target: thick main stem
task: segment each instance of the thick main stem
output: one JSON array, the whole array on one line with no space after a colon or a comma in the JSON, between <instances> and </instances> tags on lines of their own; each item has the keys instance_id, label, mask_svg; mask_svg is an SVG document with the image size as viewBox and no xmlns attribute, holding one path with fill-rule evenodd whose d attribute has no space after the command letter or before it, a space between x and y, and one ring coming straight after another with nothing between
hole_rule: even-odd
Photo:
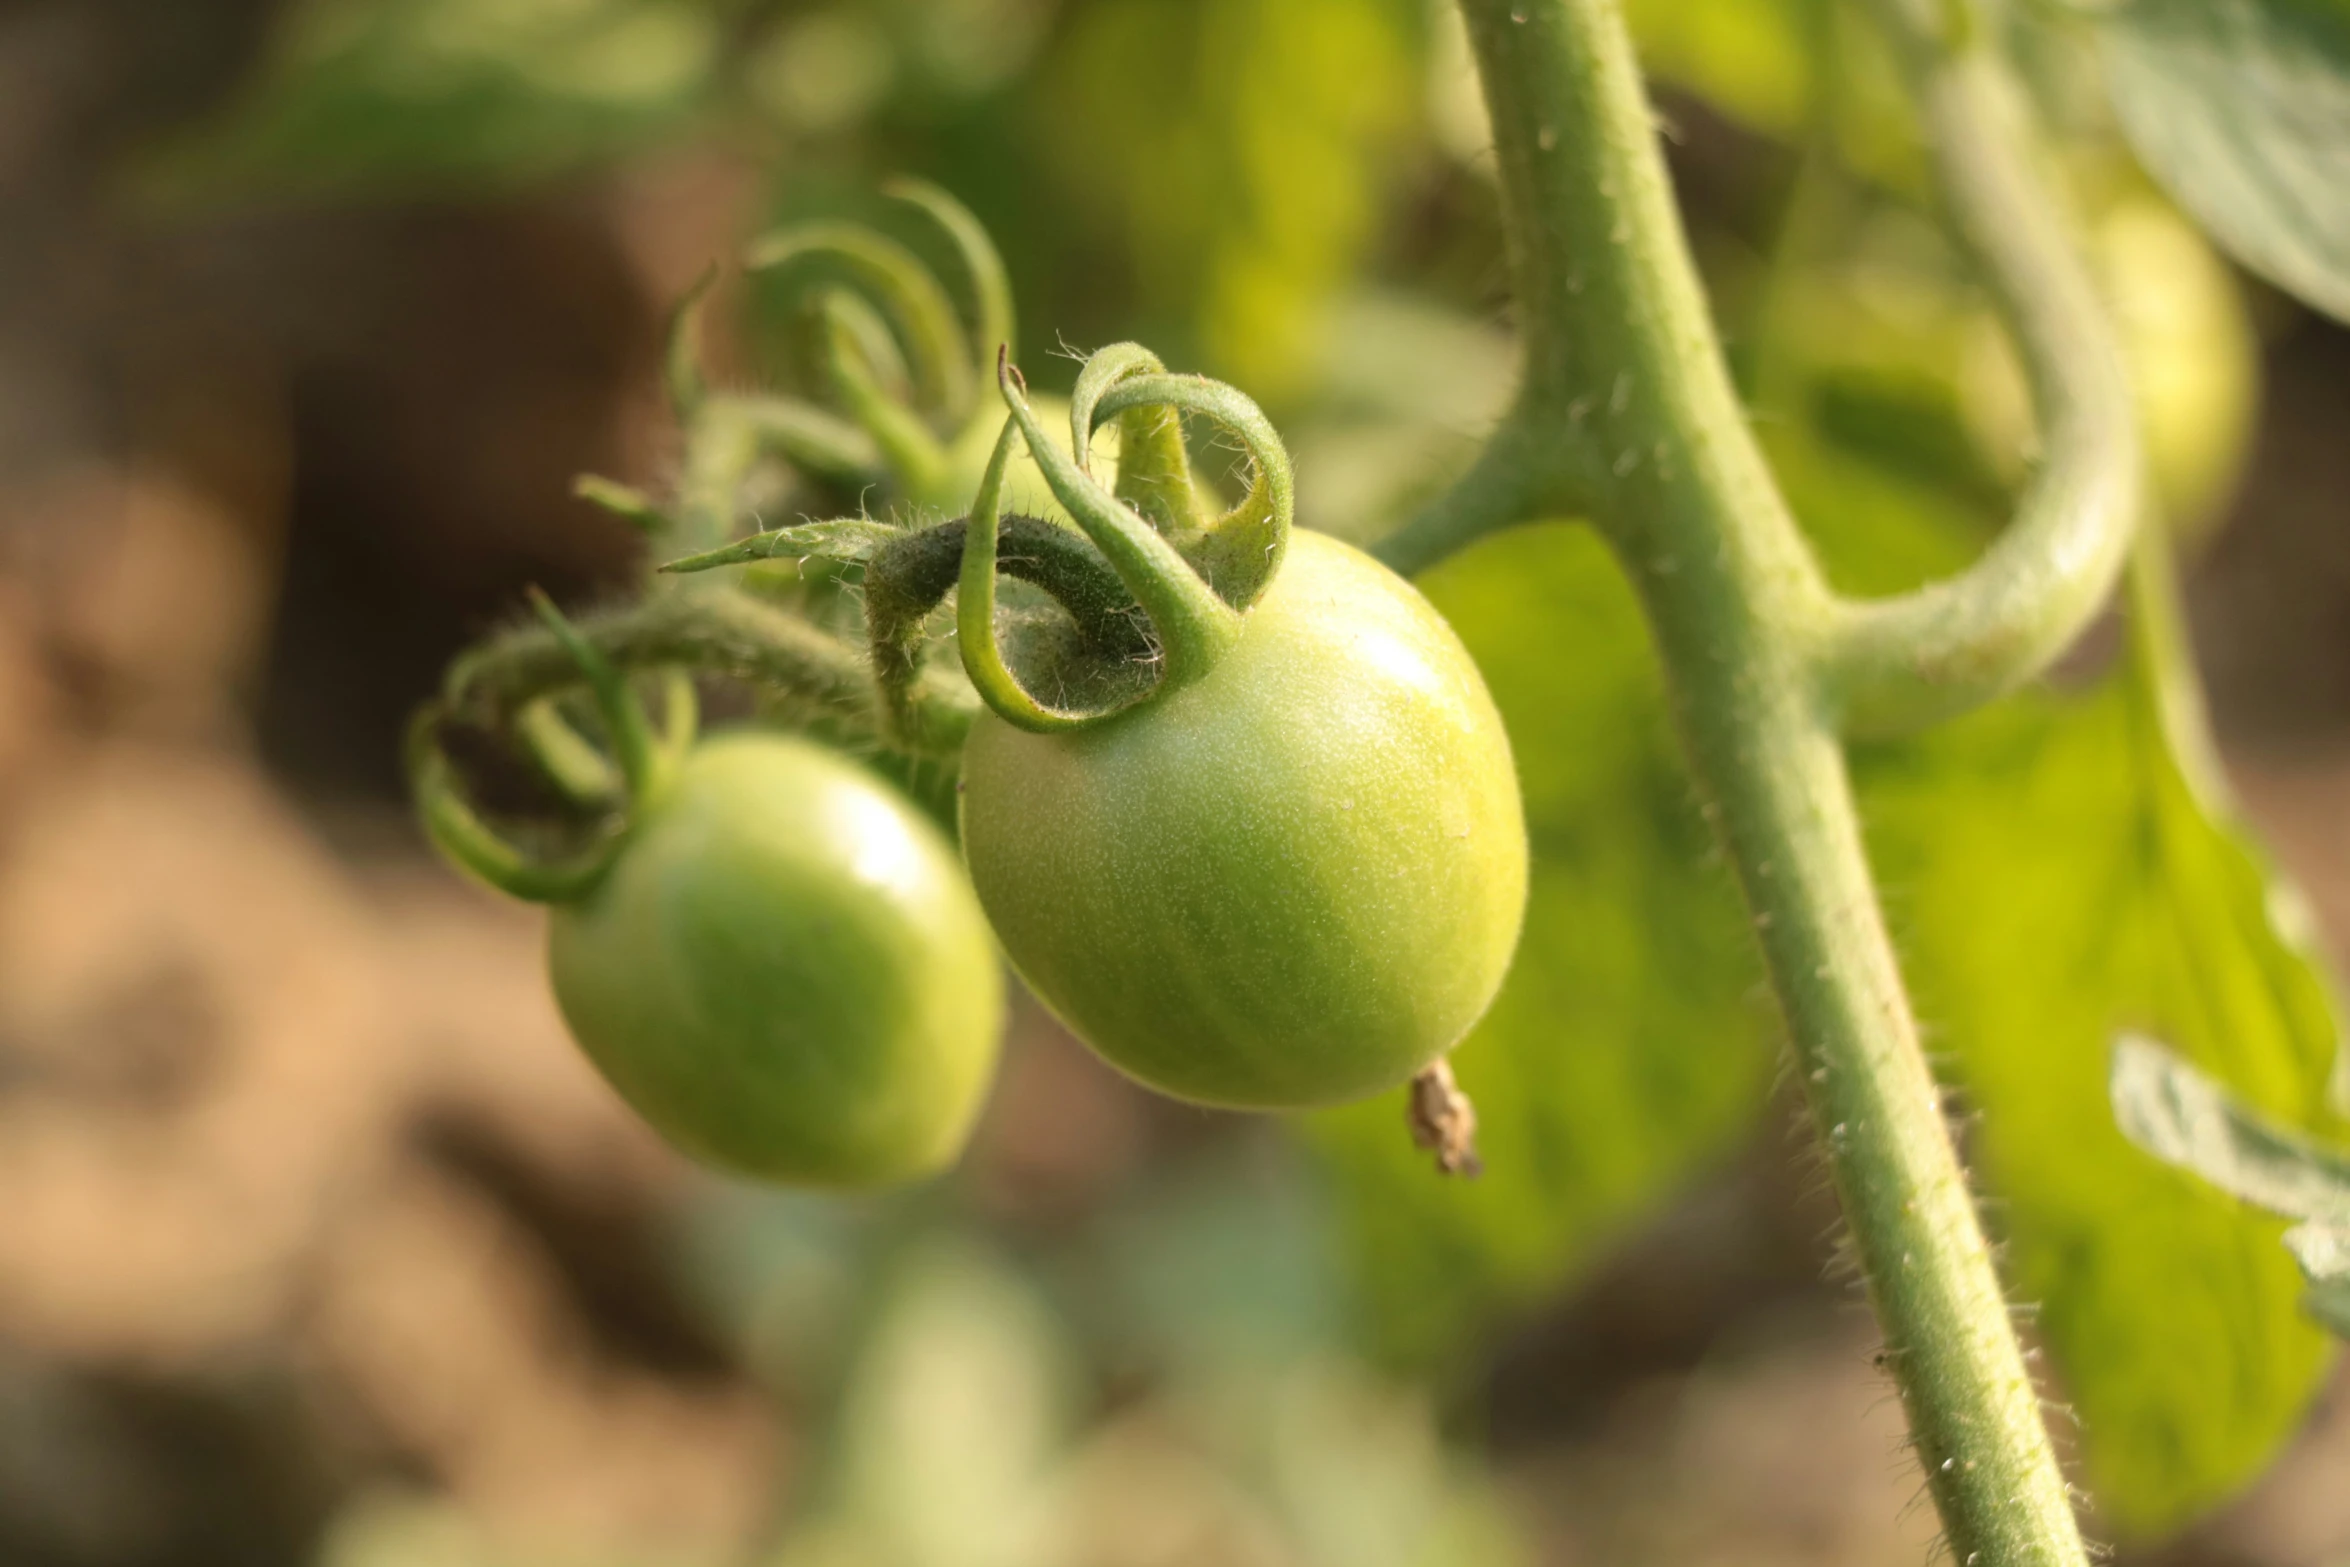
<instances>
[{"instance_id":1,"label":"thick main stem","mask_svg":"<svg viewBox=\"0 0 2350 1567\"><path fill-rule=\"evenodd\" d=\"M1628 37L1614 0L1462 0L1492 115L1527 355L1518 421L1553 438L1544 459L1550 496L1582 501L1612 541L1647 604L1695 772L1743 887L1787 1021L1806 1092L1954 1559L1966 1567L2080 1567L2086 1556L1928 1068L1867 867L1840 743L1815 670L1832 604L1755 447L1723 364L1671 199Z\"/></svg>"}]
</instances>

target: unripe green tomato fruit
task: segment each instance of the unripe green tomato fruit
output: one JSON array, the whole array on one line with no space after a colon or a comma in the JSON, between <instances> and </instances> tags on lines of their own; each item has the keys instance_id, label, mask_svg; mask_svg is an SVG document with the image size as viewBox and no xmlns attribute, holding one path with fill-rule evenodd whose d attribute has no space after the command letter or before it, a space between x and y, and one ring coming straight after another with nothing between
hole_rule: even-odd
<instances>
[{"instance_id":1,"label":"unripe green tomato fruit","mask_svg":"<svg viewBox=\"0 0 2350 1567\"><path fill-rule=\"evenodd\" d=\"M1457 1043L1491 1002L1514 952L1526 896L1528 850L1517 783L1503 724L1467 651L1437 612L1403 579L1347 544L1300 529L1271 588L1249 612L1240 639L1205 676L1095 725L1048 734L1027 732L983 711L963 753L962 848L981 900L1010 959L1041 1000L1110 1062L1153 1088L1196 1102L1243 1108L1304 1108L1360 1098L1405 1081Z\"/></svg>"},{"instance_id":2,"label":"unripe green tomato fruit","mask_svg":"<svg viewBox=\"0 0 2350 1567\"><path fill-rule=\"evenodd\" d=\"M962 1148L993 1073L1003 1018L1002 974L984 917L945 835L878 780L823 747L795 737L747 732L709 740L691 752L665 788L642 807L616 862L586 898L553 908L548 957L555 996L576 1040L621 1096L682 1152L737 1173L822 1187L868 1187L928 1174L951 1162Z\"/></svg>"}]
</instances>

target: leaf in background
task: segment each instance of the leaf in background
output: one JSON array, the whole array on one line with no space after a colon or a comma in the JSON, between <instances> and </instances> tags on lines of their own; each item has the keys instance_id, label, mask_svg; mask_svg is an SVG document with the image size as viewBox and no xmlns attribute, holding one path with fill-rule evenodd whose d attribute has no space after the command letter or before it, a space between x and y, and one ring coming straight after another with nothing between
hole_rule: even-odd
<instances>
[{"instance_id":1,"label":"leaf in background","mask_svg":"<svg viewBox=\"0 0 2350 1567\"><path fill-rule=\"evenodd\" d=\"M2285 1242L2311 1284L2306 1304L2313 1315L2337 1334L2350 1339L2350 1224L2311 1224L2302 1225L2286 1234Z\"/></svg>"},{"instance_id":2,"label":"leaf in background","mask_svg":"<svg viewBox=\"0 0 2350 1567\"><path fill-rule=\"evenodd\" d=\"M2129 1138L2150 1153L2243 1200L2287 1217L2309 1220L2282 1237L2311 1286L2306 1302L2311 1314L2337 1332L2350 1337L2350 1155L2322 1149L2248 1111L2207 1078L2152 1041L2127 1036L2117 1044L2110 1088L2117 1122Z\"/></svg>"},{"instance_id":3,"label":"leaf in background","mask_svg":"<svg viewBox=\"0 0 2350 1567\"><path fill-rule=\"evenodd\" d=\"M2321 311L2350 322L2350 94L2350 7L2339 0L2129 0L2100 16L2109 91L2124 132L2149 170L2241 262Z\"/></svg>"},{"instance_id":4,"label":"leaf in background","mask_svg":"<svg viewBox=\"0 0 2350 1567\"><path fill-rule=\"evenodd\" d=\"M2119 1128L2139 1147L2234 1196L2285 1217L2350 1226L2350 1155L2331 1153L2245 1109L2216 1084L2156 1042L2126 1035L2116 1044L2109 1090Z\"/></svg>"},{"instance_id":5,"label":"leaf in background","mask_svg":"<svg viewBox=\"0 0 2350 1567\"><path fill-rule=\"evenodd\" d=\"M1480 1319L1558 1288L1592 1252L1750 1134L1772 1070L1771 1027L1758 987L1759 966L1731 880L1713 852L1671 734L1653 654L1630 589L1590 531L1549 524L1497 535L1420 580L1475 654L1508 725L1523 787L1534 856L1527 921L1517 960L1494 1007L1453 1058L1462 1084L1478 1102L1486 1175L1473 1182L1440 1180L1404 1134L1400 1095L1315 1117L1311 1136L1330 1162L1350 1230L1373 1337L1388 1354L1421 1360L1474 1341Z\"/></svg>"},{"instance_id":6,"label":"leaf in background","mask_svg":"<svg viewBox=\"0 0 2350 1567\"><path fill-rule=\"evenodd\" d=\"M2274 885L2259 854L2175 760L2150 676L2134 663L2077 698L2031 692L1903 746L1874 749L1855 759L1874 857L1927 1035L1979 1114L1972 1150L2017 1298L2030 1301L2081 1429L2081 1455L2093 1495L2110 1525L2140 1536L2170 1530L2221 1499L2264 1467L2301 1419L2328 1361L2325 1342L2299 1313L2300 1283L2271 1222L2130 1147L2113 1120L2105 1088L2109 1041L2123 1028L2151 1032L2288 1125L2318 1122L2338 1032L2332 1001L2288 892Z\"/></svg>"},{"instance_id":7,"label":"leaf in background","mask_svg":"<svg viewBox=\"0 0 2350 1567\"><path fill-rule=\"evenodd\" d=\"M710 90L718 33L710 7L691 0L306 0L284 16L268 66L221 123L158 152L140 174L141 189L169 201L290 192L302 195L495 184L531 180L627 152L682 125Z\"/></svg>"},{"instance_id":8,"label":"leaf in background","mask_svg":"<svg viewBox=\"0 0 2350 1567\"><path fill-rule=\"evenodd\" d=\"M1347 282L1373 234L1394 160L1416 108L1419 5L1412 0L1110 0L1076 10L1047 77L1042 153L1089 211L1103 215L1135 271L1144 308L1193 322L1205 371L1237 381L1268 404L1297 392L1317 350L1326 302ZM1169 343L1170 360L1189 357Z\"/></svg>"},{"instance_id":9,"label":"leaf in background","mask_svg":"<svg viewBox=\"0 0 2350 1567\"><path fill-rule=\"evenodd\" d=\"M777 1556L775 1567L884 1562L900 1567L1033 1567L1057 1561L1051 1475L1070 1433L1072 1380L1065 1339L1035 1288L975 1238L939 1236L920 1242L896 1260L852 1363L828 1446L824 1502Z\"/></svg>"}]
</instances>

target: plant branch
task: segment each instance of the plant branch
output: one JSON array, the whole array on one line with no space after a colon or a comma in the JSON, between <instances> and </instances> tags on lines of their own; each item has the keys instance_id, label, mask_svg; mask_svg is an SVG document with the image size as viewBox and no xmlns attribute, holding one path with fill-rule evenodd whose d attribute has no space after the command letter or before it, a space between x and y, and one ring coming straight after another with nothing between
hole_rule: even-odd
<instances>
[{"instance_id":1,"label":"plant branch","mask_svg":"<svg viewBox=\"0 0 2350 1567\"><path fill-rule=\"evenodd\" d=\"M1816 655L1840 615L1776 490L1735 396L1678 220L1617 0L1462 0L1493 123L1527 356L1519 408L1530 495L1583 497L1635 583L1654 629L1693 769L1741 884L1788 1027L1810 1109L1890 1352L1887 1357L1955 1560L1978 1567L2083 1567L2084 1549L1949 1133L1868 872L1834 713L1822 697Z\"/></svg>"},{"instance_id":2,"label":"plant branch","mask_svg":"<svg viewBox=\"0 0 2350 1567\"><path fill-rule=\"evenodd\" d=\"M1536 419L1514 409L1485 442L1471 466L1400 528L1378 541L1372 552L1401 575L1414 575L1488 533L1537 518L1581 515L1582 507L1568 489L1549 472Z\"/></svg>"},{"instance_id":3,"label":"plant branch","mask_svg":"<svg viewBox=\"0 0 2350 1567\"><path fill-rule=\"evenodd\" d=\"M1997 696L2044 670L2105 603L2128 553L2141 502L2142 467L2126 370L2091 273L2074 244L2009 77L1981 26L1952 42L1914 0L1874 0L1925 119L1952 230L1986 282L2023 361L2042 431L2043 462L2010 527L1970 570L1890 601L1839 603L1823 665L1832 696L1852 733L1884 734L1921 727Z\"/></svg>"}]
</instances>

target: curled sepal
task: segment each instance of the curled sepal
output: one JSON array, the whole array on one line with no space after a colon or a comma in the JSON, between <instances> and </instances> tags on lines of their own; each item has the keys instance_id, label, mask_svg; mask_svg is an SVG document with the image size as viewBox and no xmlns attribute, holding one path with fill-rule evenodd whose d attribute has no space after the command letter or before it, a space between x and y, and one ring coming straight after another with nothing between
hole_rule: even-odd
<instances>
[{"instance_id":1,"label":"curled sepal","mask_svg":"<svg viewBox=\"0 0 2350 1567\"><path fill-rule=\"evenodd\" d=\"M687 574L771 559L820 559L847 564L862 564L888 544L903 536L903 530L861 517L813 521L764 531L716 548L663 563L657 569L664 573Z\"/></svg>"},{"instance_id":2,"label":"curled sepal","mask_svg":"<svg viewBox=\"0 0 2350 1567\"><path fill-rule=\"evenodd\" d=\"M1001 392L1050 490L1097 548L1148 617L1163 654L1162 684L1182 684L1206 674L1237 639L1242 625L1237 611L1217 595L1172 542L1085 472L1046 435L1004 350L999 350L998 379ZM1120 395L1124 385L1110 390L1101 401L1105 406Z\"/></svg>"},{"instance_id":3,"label":"curled sepal","mask_svg":"<svg viewBox=\"0 0 2350 1567\"><path fill-rule=\"evenodd\" d=\"M1078 711L1037 702L1009 667L998 631L996 581L999 556L999 511L1004 472L1019 427L1008 418L994 447L965 526L957 590L957 637L964 668L984 703L1015 727L1038 732L1075 728L1140 701L1151 689L1144 684L1104 707Z\"/></svg>"},{"instance_id":4,"label":"curled sepal","mask_svg":"<svg viewBox=\"0 0 2350 1567\"><path fill-rule=\"evenodd\" d=\"M532 606L544 626L578 668L608 734L623 787L631 801L642 801L657 788L672 760L666 747L659 742L644 709L618 669L570 623L549 597L534 587L530 593Z\"/></svg>"},{"instance_id":5,"label":"curled sepal","mask_svg":"<svg viewBox=\"0 0 2350 1567\"><path fill-rule=\"evenodd\" d=\"M523 748L550 785L575 806L600 810L613 808L623 800L626 786L610 758L588 741L561 711L561 698L552 694L537 698L524 706L516 720L515 733Z\"/></svg>"},{"instance_id":6,"label":"curled sepal","mask_svg":"<svg viewBox=\"0 0 2350 1567\"><path fill-rule=\"evenodd\" d=\"M946 468L947 454L940 440L915 412L892 395L877 367L873 347L858 327L863 310L854 296L834 287L817 296L813 309L819 335L819 357L833 391L883 455L906 491L918 495L931 493Z\"/></svg>"},{"instance_id":7,"label":"curled sepal","mask_svg":"<svg viewBox=\"0 0 2350 1567\"><path fill-rule=\"evenodd\" d=\"M1179 411L1165 404L1138 404L1117 415L1120 442L1118 475L1113 492L1186 551L1197 542L1208 516L1194 484ZM1165 374L1165 364L1146 347L1132 342L1110 345L1087 357L1069 401L1073 449L1081 470L1091 475L1091 448L1099 402L1112 385L1131 377Z\"/></svg>"},{"instance_id":8,"label":"curled sepal","mask_svg":"<svg viewBox=\"0 0 2350 1567\"><path fill-rule=\"evenodd\" d=\"M707 395L700 354L701 314L718 275L716 266L706 267L673 309L666 335L662 377L673 414L682 423L689 423L699 411Z\"/></svg>"},{"instance_id":9,"label":"curled sepal","mask_svg":"<svg viewBox=\"0 0 2350 1567\"><path fill-rule=\"evenodd\" d=\"M1010 278L997 249L976 216L943 190L925 181L902 177L883 185L883 195L924 215L948 239L965 271L972 290L973 341L983 344L1009 341L1013 338L1014 310Z\"/></svg>"},{"instance_id":10,"label":"curled sepal","mask_svg":"<svg viewBox=\"0 0 2350 1567\"><path fill-rule=\"evenodd\" d=\"M436 847L461 868L510 895L535 902L565 902L583 896L607 869L625 836L629 810L659 790L694 742L699 708L691 676L680 670L665 671L662 727L657 733L620 671L566 619L546 596L534 589L531 602L541 621L577 669L611 741L612 755L607 758L570 723L552 692L525 702L516 721L517 738L551 784L573 804L606 812L589 844L566 854L532 855L491 828L465 797L438 737L448 709L437 702L417 715L406 736L406 760L422 823Z\"/></svg>"},{"instance_id":11,"label":"curled sepal","mask_svg":"<svg viewBox=\"0 0 2350 1567\"><path fill-rule=\"evenodd\" d=\"M444 712L437 704L418 713L409 727L405 750L411 789L423 827L436 848L455 865L496 889L522 900L549 903L571 901L585 895L609 868L625 833L619 817L611 818L590 844L571 853L552 857L532 855L502 837L483 820L461 793L454 771L437 738Z\"/></svg>"},{"instance_id":12,"label":"curled sepal","mask_svg":"<svg viewBox=\"0 0 2350 1567\"><path fill-rule=\"evenodd\" d=\"M960 424L972 405L974 377L968 345L954 306L941 284L908 249L887 237L852 224L823 221L781 231L754 244L745 256L746 269L756 272L807 269L823 272L853 287L887 317L908 361L919 400L950 428Z\"/></svg>"},{"instance_id":13,"label":"curled sepal","mask_svg":"<svg viewBox=\"0 0 2350 1567\"><path fill-rule=\"evenodd\" d=\"M595 474L581 474L574 479L573 492L579 498L620 519L647 536L654 536L668 529L668 520L656 503L641 491L631 486Z\"/></svg>"},{"instance_id":14,"label":"curled sepal","mask_svg":"<svg viewBox=\"0 0 2350 1567\"><path fill-rule=\"evenodd\" d=\"M1285 555L1294 518L1294 478L1286 449L1272 425L1255 402L1231 385L1200 376L1147 373L1124 375L1103 390L1092 408L1095 415L1118 414L1123 422L1136 410L1176 410L1209 418L1239 438L1250 460L1248 488L1237 506L1204 524L1195 536L1179 542L1187 559L1225 603L1245 610L1270 585Z\"/></svg>"}]
</instances>

